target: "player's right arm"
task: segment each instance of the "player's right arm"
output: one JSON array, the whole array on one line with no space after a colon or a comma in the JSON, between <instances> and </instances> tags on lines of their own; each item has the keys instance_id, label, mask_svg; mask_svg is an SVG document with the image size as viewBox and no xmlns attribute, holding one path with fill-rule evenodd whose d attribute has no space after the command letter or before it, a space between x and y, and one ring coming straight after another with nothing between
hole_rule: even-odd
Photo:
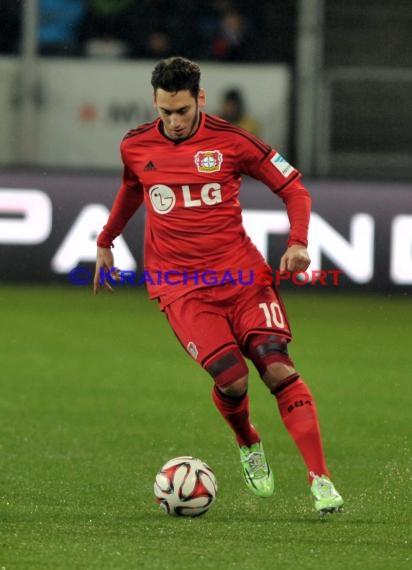
<instances>
[{"instance_id":1,"label":"player's right arm","mask_svg":"<svg viewBox=\"0 0 412 570\"><path fill-rule=\"evenodd\" d=\"M137 210L143 201L143 187L137 177L125 165L123 175L122 184L114 201L108 221L104 227L97 240L97 246L96 267L93 290L96 296L102 286L109 291L114 292L108 280L101 277L114 267L114 258L111 250L114 239L122 233L127 223ZM110 278L116 279L117 275L113 273Z\"/></svg>"},{"instance_id":2,"label":"player's right arm","mask_svg":"<svg viewBox=\"0 0 412 570\"><path fill-rule=\"evenodd\" d=\"M103 277L114 267L114 258L112 252L110 248L97 247L96 263L96 267L93 286L93 290L95 295L99 293L100 287L103 287L112 293L113 289L108 279ZM116 272L111 273L111 277L115 280L118 278Z\"/></svg>"}]
</instances>

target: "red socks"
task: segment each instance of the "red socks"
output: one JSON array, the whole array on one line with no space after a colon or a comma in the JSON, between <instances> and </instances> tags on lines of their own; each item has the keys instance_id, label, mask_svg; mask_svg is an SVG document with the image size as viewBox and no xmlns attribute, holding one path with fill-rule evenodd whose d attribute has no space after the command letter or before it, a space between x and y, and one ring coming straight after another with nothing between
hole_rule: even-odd
<instances>
[{"instance_id":1,"label":"red socks","mask_svg":"<svg viewBox=\"0 0 412 570\"><path fill-rule=\"evenodd\" d=\"M218 410L234 432L239 446L249 446L260 441L260 437L256 430L250 423L249 402L249 397L246 391L241 397L234 397L224 394L215 384L212 391L212 398Z\"/></svg>"},{"instance_id":2,"label":"red socks","mask_svg":"<svg viewBox=\"0 0 412 570\"><path fill-rule=\"evenodd\" d=\"M297 373L289 377L277 388L273 392L277 400L281 417L286 428L295 442L306 464L309 474L309 482L311 482L314 475L320 475L324 474L329 477L329 473L326 465L315 404L310 390ZM218 410L234 432L239 446L249 446L260 441L260 436L250 421L249 404L249 397L246 393L239 397L233 397L225 394L215 385L212 391L212 398Z\"/></svg>"},{"instance_id":3,"label":"red socks","mask_svg":"<svg viewBox=\"0 0 412 570\"><path fill-rule=\"evenodd\" d=\"M279 410L284 424L297 446L305 462L309 472L310 483L314 475L329 475L324 456L316 408L312 395L309 389L297 373L289 377L277 388L272 392L277 399Z\"/></svg>"}]
</instances>

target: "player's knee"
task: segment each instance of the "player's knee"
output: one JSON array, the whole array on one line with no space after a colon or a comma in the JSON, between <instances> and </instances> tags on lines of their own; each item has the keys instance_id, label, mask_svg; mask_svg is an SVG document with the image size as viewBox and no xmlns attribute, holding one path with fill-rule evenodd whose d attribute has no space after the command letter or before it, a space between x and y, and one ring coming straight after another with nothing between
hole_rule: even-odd
<instances>
[{"instance_id":1,"label":"player's knee","mask_svg":"<svg viewBox=\"0 0 412 570\"><path fill-rule=\"evenodd\" d=\"M221 391L229 395L237 396L242 394L247 390L248 374L248 368L246 362L237 346L230 346L225 349L206 361L204 367L209 373Z\"/></svg>"},{"instance_id":2,"label":"player's knee","mask_svg":"<svg viewBox=\"0 0 412 570\"><path fill-rule=\"evenodd\" d=\"M267 367L265 372L262 377L265 383L271 392L275 392L277 388L281 386L286 379L296 375L296 371L294 367L290 365L279 362L271 362Z\"/></svg>"},{"instance_id":3,"label":"player's knee","mask_svg":"<svg viewBox=\"0 0 412 570\"><path fill-rule=\"evenodd\" d=\"M294 366L293 362L289 356L287 346L288 342L288 338L279 335L269 334L254 335L249 339L247 347L247 354L254 364L262 378L271 391L286 378L295 372Z\"/></svg>"},{"instance_id":4,"label":"player's knee","mask_svg":"<svg viewBox=\"0 0 412 570\"><path fill-rule=\"evenodd\" d=\"M220 391L229 396L236 397L242 396L247 391L248 385L248 377L247 375L230 384L222 387L219 387Z\"/></svg>"}]
</instances>

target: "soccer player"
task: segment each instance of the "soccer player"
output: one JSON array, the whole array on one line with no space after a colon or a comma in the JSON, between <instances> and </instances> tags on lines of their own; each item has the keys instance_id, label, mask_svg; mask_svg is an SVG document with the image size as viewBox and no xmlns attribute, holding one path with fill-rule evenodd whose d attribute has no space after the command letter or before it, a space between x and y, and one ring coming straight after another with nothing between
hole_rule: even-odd
<instances>
[{"instance_id":1,"label":"soccer player","mask_svg":"<svg viewBox=\"0 0 412 570\"><path fill-rule=\"evenodd\" d=\"M198 277L208 271L224 281L223 275L237 276L269 267L244 230L238 197L242 173L264 182L284 203L291 223L287 249L280 261L280 270L306 270L310 262L306 247L311 198L301 181L301 174L275 150L253 135L203 111L206 102L204 90L200 86L200 67L181 56L160 61L152 72L153 100L159 118L130 131L121 142L121 154L124 165L123 179L108 220L97 240L97 257L94 290L96 295L102 285L112 292L111 277L101 280L101 269L104 273L114 268L113 242L123 231L128 221L144 201L147 213L145 232L145 271L157 278L147 282L150 298L156 299L185 350L210 374L214 382L212 392L213 402L234 433L239 449L243 475L248 488L259 497L270 497L274 491L274 478L266 458L260 436L249 417L248 370L245 358L250 359L277 403L281 417L305 462L316 510L321 513L337 511L344 502L331 481L324 455L315 404L311 392L296 370L287 350L292 336L284 306L276 289L256 278L246 286L241 278L216 285Z\"/></svg>"}]
</instances>

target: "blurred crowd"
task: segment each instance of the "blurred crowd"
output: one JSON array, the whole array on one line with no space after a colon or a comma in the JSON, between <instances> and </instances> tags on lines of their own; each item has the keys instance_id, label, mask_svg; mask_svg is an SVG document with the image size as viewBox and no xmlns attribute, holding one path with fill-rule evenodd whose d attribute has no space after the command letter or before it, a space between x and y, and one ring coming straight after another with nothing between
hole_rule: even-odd
<instances>
[{"instance_id":1,"label":"blurred crowd","mask_svg":"<svg viewBox=\"0 0 412 570\"><path fill-rule=\"evenodd\" d=\"M38 46L40 54L50 56L83 56L106 57L151 58L156 59L178 54L195 59L222 61L279 61L292 62L294 38L296 0L211 0L207 2L200 0L101 0L38 0ZM0 53L19 53L21 40L22 0L0 0Z\"/></svg>"}]
</instances>

